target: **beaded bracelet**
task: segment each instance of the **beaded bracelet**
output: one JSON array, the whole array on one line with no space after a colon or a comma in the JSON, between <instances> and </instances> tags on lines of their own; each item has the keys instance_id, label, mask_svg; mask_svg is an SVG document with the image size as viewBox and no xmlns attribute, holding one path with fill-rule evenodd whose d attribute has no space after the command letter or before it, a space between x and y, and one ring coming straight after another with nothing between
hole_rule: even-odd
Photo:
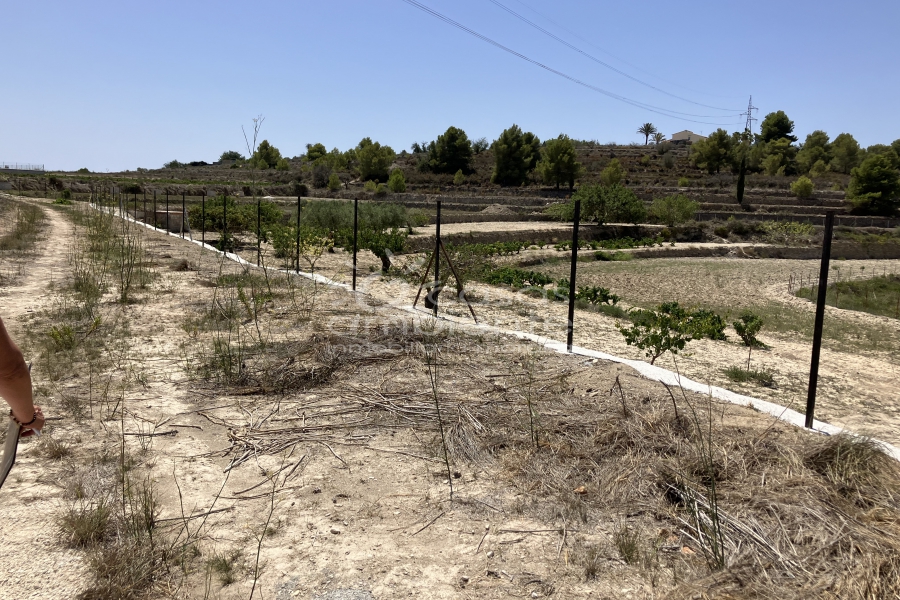
<instances>
[{"instance_id":1,"label":"beaded bracelet","mask_svg":"<svg viewBox=\"0 0 900 600\"><path fill-rule=\"evenodd\" d=\"M13 413L12 409L10 409L9 415L12 419L14 421L21 426L29 426L35 422L38 415L37 411L34 411L32 419L26 423L23 423L18 420Z\"/></svg>"}]
</instances>

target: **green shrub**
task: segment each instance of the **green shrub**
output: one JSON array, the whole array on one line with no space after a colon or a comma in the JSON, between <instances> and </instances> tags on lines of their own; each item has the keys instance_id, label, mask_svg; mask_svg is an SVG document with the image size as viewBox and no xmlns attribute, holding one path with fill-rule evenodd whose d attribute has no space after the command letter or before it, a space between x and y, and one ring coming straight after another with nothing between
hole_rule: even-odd
<instances>
[{"instance_id":1,"label":"green shrub","mask_svg":"<svg viewBox=\"0 0 900 600\"><path fill-rule=\"evenodd\" d=\"M733 323L734 329L743 342L748 348L748 353L747 370L750 371L750 362L753 347L763 347L764 345L756 336L762 328L763 322L759 316L750 311L744 311L741 315L739 320Z\"/></svg>"},{"instance_id":2,"label":"green shrub","mask_svg":"<svg viewBox=\"0 0 900 600\"><path fill-rule=\"evenodd\" d=\"M601 251L597 251L594 255L595 260L602 261L628 261L634 258L632 254L624 252L616 252L608 253Z\"/></svg>"},{"instance_id":3,"label":"green shrub","mask_svg":"<svg viewBox=\"0 0 900 600\"><path fill-rule=\"evenodd\" d=\"M625 222L637 224L645 219L647 214L645 204L629 189L617 183L608 186L602 185L583 185L575 192L565 208L548 207L547 213L562 217L566 220L574 219L574 201L581 200L581 217L583 221L593 220L601 224L608 222Z\"/></svg>"},{"instance_id":4,"label":"green shrub","mask_svg":"<svg viewBox=\"0 0 900 600\"><path fill-rule=\"evenodd\" d=\"M750 311L744 311L741 315L739 320L733 323L733 327L745 346L751 347L756 346L762 346L762 344L756 337L762 327L763 323L762 319L757 315Z\"/></svg>"},{"instance_id":5,"label":"green shrub","mask_svg":"<svg viewBox=\"0 0 900 600\"><path fill-rule=\"evenodd\" d=\"M339 177L336 173L332 173L328 179L327 184L327 188L331 191L336 191L340 190L341 186L341 182Z\"/></svg>"},{"instance_id":6,"label":"green shrub","mask_svg":"<svg viewBox=\"0 0 900 600\"><path fill-rule=\"evenodd\" d=\"M620 162L617 158L613 158L607 166L600 174L600 181L605 186L612 186L619 185L625 176L625 171Z\"/></svg>"},{"instance_id":7,"label":"green shrub","mask_svg":"<svg viewBox=\"0 0 900 600\"><path fill-rule=\"evenodd\" d=\"M275 168L280 171L288 171L290 168L290 164L288 160L284 158L282 158L277 161Z\"/></svg>"},{"instance_id":8,"label":"green shrub","mask_svg":"<svg viewBox=\"0 0 900 600\"><path fill-rule=\"evenodd\" d=\"M454 177L453 182L455 186L460 186L464 183L465 179L464 172L463 174L462 168L455 173Z\"/></svg>"},{"instance_id":9,"label":"green shrub","mask_svg":"<svg viewBox=\"0 0 900 600\"><path fill-rule=\"evenodd\" d=\"M600 304L616 305L619 300L619 296L610 292L607 288L595 286L583 286L578 288L575 299L584 300L592 305L602 305Z\"/></svg>"},{"instance_id":10,"label":"green shrub","mask_svg":"<svg viewBox=\"0 0 900 600\"><path fill-rule=\"evenodd\" d=\"M680 187L690 187L691 183L690 179L686 177L682 177L678 179L677 186Z\"/></svg>"},{"instance_id":11,"label":"green shrub","mask_svg":"<svg viewBox=\"0 0 900 600\"><path fill-rule=\"evenodd\" d=\"M633 345L644 351L646 356L650 359L650 365L654 364L656 359L667 351L676 354L685 347L688 342L694 339L699 339L699 335L690 323L690 315L675 302L661 304L656 310L632 309L629 314L633 322L630 327L617 326L628 345Z\"/></svg>"},{"instance_id":12,"label":"green shrub","mask_svg":"<svg viewBox=\"0 0 900 600\"><path fill-rule=\"evenodd\" d=\"M552 278L544 274L531 271L527 271L513 267L502 267L492 270L485 275L485 282L494 285L506 285L517 288L532 287L542 287L553 282Z\"/></svg>"},{"instance_id":13,"label":"green shrub","mask_svg":"<svg viewBox=\"0 0 900 600\"><path fill-rule=\"evenodd\" d=\"M742 383L753 381L765 387L774 387L775 384L773 375L770 371L762 370L749 370L735 365L724 370L724 374L732 381Z\"/></svg>"},{"instance_id":14,"label":"green shrub","mask_svg":"<svg viewBox=\"0 0 900 600\"><path fill-rule=\"evenodd\" d=\"M792 193L799 198L808 198L812 196L814 189L813 183L807 176L801 176L791 184L790 188Z\"/></svg>"},{"instance_id":15,"label":"green shrub","mask_svg":"<svg viewBox=\"0 0 900 600\"><path fill-rule=\"evenodd\" d=\"M655 199L650 208L649 213L658 221L665 224L670 227L693 220L699 208L699 204L695 201L682 194L677 194Z\"/></svg>"},{"instance_id":16,"label":"green shrub","mask_svg":"<svg viewBox=\"0 0 900 600\"><path fill-rule=\"evenodd\" d=\"M388 187L392 193L402 193L406 191L406 181L403 173L401 169L395 168L392 172L388 180Z\"/></svg>"},{"instance_id":17,"label":"green shrub","mask_svg":"<svg viewBox=\"0 0 900 600\"><path fill-rule=\"evenodd\" d=\"M705 337L712 340L726 340L725 332L726 322L720 315L706 309L700 309L693 312L690 316L692 325L697 334L701 337Z\"/></svg>"},{"instance_id":18,"label":"green shrub","mask_svg":"<svg viewBox=\"0 0 900 600\"><path fill-rule=\"evenodd\" d=\"M364 182L364 187L365 191L374 193L376 190L378 185L376 181L371 180Z\"/></svg>"}]
</instances>

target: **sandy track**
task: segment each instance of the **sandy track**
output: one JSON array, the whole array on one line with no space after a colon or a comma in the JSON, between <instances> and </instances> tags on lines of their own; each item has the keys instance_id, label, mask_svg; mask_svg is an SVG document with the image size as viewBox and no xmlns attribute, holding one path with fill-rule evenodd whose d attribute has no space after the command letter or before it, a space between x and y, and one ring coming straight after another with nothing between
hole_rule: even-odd
<instances>
[{"instance_id":1,"label":"sandy track","mask_svg":"<svg viewBox=\"0 0 900 600\"><path fill-rule=\"evenodd\" d=\"M85 568L82 554L59 544L54 518L58 513L61 491L53 482L55 474L43 468L44 461L37 456L39 443L32 438L20 444L17 463L0 493L0 538L3 542L3 549L0 553L0 597L14 599L74 598L83 588ZM0 313L14 338L20 338L23 330L22 320L35 311L46 308L52 297L50 287L68 268L65 245L72 237L72 224L62 214L45 207L46 225L34 254L24 258L25 265L24 274L9 287L0 289Z\"/></svg>"}]
</instances>

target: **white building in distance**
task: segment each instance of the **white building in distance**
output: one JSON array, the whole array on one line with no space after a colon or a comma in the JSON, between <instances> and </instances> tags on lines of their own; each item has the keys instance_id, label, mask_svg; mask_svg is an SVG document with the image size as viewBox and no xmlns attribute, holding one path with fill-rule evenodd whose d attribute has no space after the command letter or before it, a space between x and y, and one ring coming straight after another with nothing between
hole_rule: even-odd
<instances>
[{"instance_id":1,"label":"white building in distance","mask_svg":"<svg viewBox=\"0 0 900 600\"><path fill-rule=\"evenodd\" d=\"M684 130L679 132L678 132L671 135L670 140L674 142L683 142L692 143L707 139L706 136L700 135L688 130Z\"/></svg>"}]
</instances>

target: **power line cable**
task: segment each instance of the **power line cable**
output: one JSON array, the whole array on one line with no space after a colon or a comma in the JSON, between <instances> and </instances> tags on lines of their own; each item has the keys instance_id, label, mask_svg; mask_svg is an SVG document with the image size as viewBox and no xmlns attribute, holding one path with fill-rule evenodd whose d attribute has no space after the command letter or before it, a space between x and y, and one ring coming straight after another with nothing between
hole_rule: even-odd
<instances>
[{"instance_id":1,"label":"power line cable","mask_svg":"<svg viewBox=\"0 0 900 600\"><path fill-rule=\"evenodd\" d=\"M726 123L702 121L687 118L677 115L684 115L703 118L723 118L729 115L695 115L688 113L683 113L643 103L614 93L592 85L564 73L526 56L501 44L414 0L401 0L404 2L435 17L444 22L523 60L586 88L633 106L664 116L690 122L713 125L731 125L735 123Z\"/></svg>"},{"instance_id":2,"label":"power line cable","mask_svg":"<svg viewBox=\"0 0 900 600\"><path fill-rule=\"evenodd\" d=\"M712 94L708 92L696 90L673 81L670 81L636 65L598 46L584 37L560 24L549 17L521 0L514 0L519 4L541 17L550 23L563 30L605 54L640 72L655 78L663 82L697 94L718 98L733 99L738 97L716 94Z\"/></svg>"},{"instance_id":3,"label":"power line cable","mask_svg":"<svg viewBox=\"0 0 900 600\"><path fill-rule=\"evenodd\" d=\"M724 108L708 105L685 98L669 92L633 76L584 51L562 38L547 30L506 6L497 0L489 0L490 2L534 28L555 40L595 62L629 79L654 90L669 96L695 105L720 111L733 112L741 109Z\"/></svg>"}]
</instances>

